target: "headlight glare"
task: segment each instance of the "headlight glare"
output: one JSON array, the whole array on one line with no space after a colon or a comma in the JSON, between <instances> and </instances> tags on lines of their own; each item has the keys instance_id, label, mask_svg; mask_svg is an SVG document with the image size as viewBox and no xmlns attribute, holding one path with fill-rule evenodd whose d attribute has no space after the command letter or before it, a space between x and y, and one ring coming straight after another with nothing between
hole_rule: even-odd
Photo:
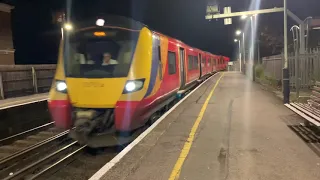
<instances>
[{"instance_id":1,"label":"headlight glare","mask_svg":"<svg viewBox=\"0 0 320 180\"><path fill-rule=\"evenodd\" d=\"M127 81L125 86L124 91L123 93L125 94L130 93L141 90L143 87L144 83L144 79L139 79L141 80L131 80Z\"/></svg>"},{"instance_id":2,"label":"headlight glare","mask_svg":"<svg viewBox=\"0 0 320 180\"><path fill-rule=\"evenodd\" d=\"M125 87L128 92L130 92L134 90L135 88L136 90L136 84L133 82L128 82Z\"/></svg>"},{"instance_id":3,"label":"headlight glare","mask_svg":"<svg viewBox=\"0 0 320 180\"><path fill-rule=\"evenodd\" d=\"M56 81L56 89L59 93L60 92L66 93L67 89L67 86L65 82L63 81Z\"/></svg>"}]
</instances>

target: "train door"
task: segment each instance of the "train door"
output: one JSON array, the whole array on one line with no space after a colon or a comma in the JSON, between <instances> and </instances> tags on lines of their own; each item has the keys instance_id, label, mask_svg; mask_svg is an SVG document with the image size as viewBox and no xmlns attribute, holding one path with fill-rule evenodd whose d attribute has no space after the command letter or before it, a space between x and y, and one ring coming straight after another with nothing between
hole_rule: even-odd
<instances>
[{"instance_id":1,"label":"train door","mask_svg":"<svg viewBox=\"0 0 320 180\"><path fill-rule=\"evenodd\" d=\"M179 48L179 52L180 64L180 80L181 84L180 85L180 89L184 89L183 88L185 85L186 78L185 69L185 52L184 48Z\"/></svg>"},{"instance_id":2,"label":"train door","mask_svg":"<svg viewBox=\"0 0 320 180\"><path fill-rule=\"evenodd\" d=\"M199 59L198 57L199 61L199 65L200 63L199 67L200 65L200 79L202 76L202 56L203 55L199 54Z\"/></svg>"}]
</instances>

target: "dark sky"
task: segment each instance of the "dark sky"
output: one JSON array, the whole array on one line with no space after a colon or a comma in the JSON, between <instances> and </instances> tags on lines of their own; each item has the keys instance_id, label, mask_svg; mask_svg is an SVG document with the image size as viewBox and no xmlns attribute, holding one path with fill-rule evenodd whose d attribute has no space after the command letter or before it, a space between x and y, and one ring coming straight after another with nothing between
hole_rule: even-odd
<instances>
[{"instance_id":1,"label":"dark sky","mask_svg":"<svg viewBox=\"0 0 320 180\"><path fill-rule=\"evenodd\" d=\"M73 0L73 15L77 15L81 19L93 17L102 13L109 14L107 13L129 16L146 24L152 28L163 33L181 40L190 45L216 54L220 54L229 56L233 56L235 51L236 46L233 40L235 30L242 27L243 22L240 22L238 17L233 19L233 25L227 26L223 26L223 20L213 21L210 22L204 19L207 0L108 0ZM56 62L58 45L60 35L59 26L52 24L52 13L61 8L65 7L66 0L0 0L8 2L16 6L12 14L13 20L13 27L14 43L16 50L16 63L20 64L35 63L39 64ZM295 13L302 19L308 16L320 16L320 0L288 0L289 9ZM260 26L268 26L274 29L272 30L281 36L283 29L283 16L280 12L276 14L260 16ZM231 6L233 11L248 10L251 0L220 0L221 8L227 5ZM282 0L259 0L262 8L282 7Z\"/></svg>"}]
</instances>

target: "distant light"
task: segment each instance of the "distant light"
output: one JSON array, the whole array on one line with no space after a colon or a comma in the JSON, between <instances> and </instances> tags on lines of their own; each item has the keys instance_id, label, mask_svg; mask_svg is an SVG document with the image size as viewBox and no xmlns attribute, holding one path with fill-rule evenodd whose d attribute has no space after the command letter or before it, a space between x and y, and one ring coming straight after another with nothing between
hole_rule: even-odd
<instances>
[{"instance_id":1,"label":"distant light","mask_svg":"<svg viewBox=\"0 0 320 180\"><path fill-rule=\"evenodd\" d=\"M245 20L248 16L247 15L243 15L242 17L241 15L241 20Z\"/></svg>"},{"instance_id":2,"label":"distant light","mask_svg":"<svg viewBox=\"0 0 320 180\"><path fill-rule=\"evenodd\" d=\"M99 26L104 26L105 22L105 20L103 19L99 19L96 21L96 25Z\"/></svg>"},{"instance_id":3,"label":"distant light","mask_svg":"<svg viewBox=\"0 0 320 180\"><path fill-rule=\"evenodd\" d=\"M236 35L240 35L242 33L241 30L237 30L236 33Z\"/></svg>"},{"instance_id":4,"label":"distant light","mask_svg":"<svg viewBox=\"0 0 320 180\"><path fill-rule=\"evenodd\" d=\"M73 29L73 26L71 24L67 23L64 25L64 28L69 31Z\"/></svg>"},{"instance_id":5,"label":"distant light","mask_svg":"<svg viewBox=\"0 0 320 180\"><path fill-rule=\"evenodd\" d=\"M315 27L312 29L316 30L320 30L320 27Z\"/></svg>"},{"instance_id":6,"label":"distant light","mask_svg":"<svg viewBox=\"0 0 320 180\"><path fill-rule=\"evenodd\" d=\"M238 42L238 39L234 39L234 42Z\"/></svg>"}]
</instances>

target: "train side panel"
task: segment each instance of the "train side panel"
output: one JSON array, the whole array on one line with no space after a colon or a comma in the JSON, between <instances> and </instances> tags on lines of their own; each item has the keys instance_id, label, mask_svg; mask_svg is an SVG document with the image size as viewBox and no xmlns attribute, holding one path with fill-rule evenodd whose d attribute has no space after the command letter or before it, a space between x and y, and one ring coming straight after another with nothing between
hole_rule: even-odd
<instances>
[{"instance_id":1,"label":"train side panel","mask_svg":"<svg viewBox=\"0 0 320 180\"><path fill-rule=\"evenodd\" d=\"M168 38L155 32L152 36L153 45L152 43L152 61L150 78L152 82L149 86L149 91L141 101L134 104L131 102L117 102L122 107L120 110L118 105L116 114L119 118L119 121L116 121L116 126L118 130L124 131L137 128L143 125L147 122L151 115L165 106L167 102L166 101L176 96L177 91L179 90L180 84L180 71L178 62L178 50L176 44L170 42ZM131 120L122 121L129 118L121 116L124 112L129 114ZM128 108L128 104L131 104L130 108ZM127 103L127 106L122 105Z\"/></svg>"},{"instance_id":2,"label":"train side panel","mask_svg":"<svg viewBox=\"0 0 320 180\"><path fill-rule=\"evenodd\" d=\"M188 75L187 76L187 80L186 84L187 86L193 83L197 80L199 79L200 75L200 66L199 64L200 60L198 59L198 55L197 50L195 50L189 47L186 52L186 61L187 67L185 69Z\"/></svg>"}]
</instances>

